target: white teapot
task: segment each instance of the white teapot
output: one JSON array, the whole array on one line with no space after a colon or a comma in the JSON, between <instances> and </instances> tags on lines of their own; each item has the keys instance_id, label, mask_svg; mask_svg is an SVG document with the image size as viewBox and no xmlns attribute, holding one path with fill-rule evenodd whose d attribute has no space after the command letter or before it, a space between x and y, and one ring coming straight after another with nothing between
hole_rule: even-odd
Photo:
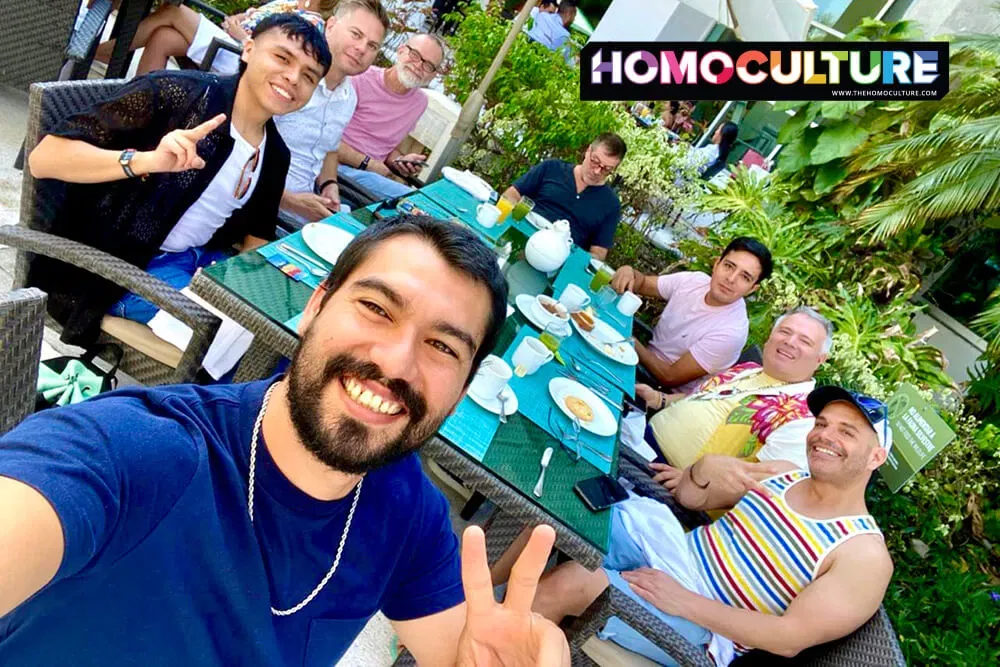
<instances>
[{"instance_id":1,"label":"white teapot","mask_svg":"<svg viewBox=\"0 0 1000 667\"><path fill-rule=\"evenodd\" d=\"M553 223L551 228L535 232L529 239L525 248L525 258L530 265L537 270L544 273L549 273L561 267L570 254L573 242L568 221L564 220L558 220Z\"/></svg>"}]
</instances>

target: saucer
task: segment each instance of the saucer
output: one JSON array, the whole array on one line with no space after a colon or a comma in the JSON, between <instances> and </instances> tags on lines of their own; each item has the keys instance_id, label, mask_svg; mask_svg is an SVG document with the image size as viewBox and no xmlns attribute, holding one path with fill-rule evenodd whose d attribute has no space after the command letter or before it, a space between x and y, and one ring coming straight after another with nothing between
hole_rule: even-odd
<instances>
[{"instance_id":1,"label":"saucer","mask_svg":"<svg viewBox=\"0 0 1000 667\"><path fill-rule=\"evenodd\" d=\"M467 395L474 402L481 407L494 414L500 415L500 400L495 396L488 398L481 397L476 393L473 385L470 385ZM505 416L510 416L514 414L518 411L518 401L517 397L509 383L504 388L503 394L505 401Z\"/></svg>"}]
</instances>

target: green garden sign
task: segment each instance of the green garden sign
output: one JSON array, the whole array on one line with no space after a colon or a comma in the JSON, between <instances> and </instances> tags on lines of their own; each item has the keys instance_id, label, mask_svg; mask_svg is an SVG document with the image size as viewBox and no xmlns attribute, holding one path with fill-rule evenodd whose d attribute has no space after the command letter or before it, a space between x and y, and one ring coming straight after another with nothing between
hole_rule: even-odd
<instances>
[{"instance_id":1,"label":"green garden sign","mask_svg":"<svg viewBox=\"0 0 1000 667\"><path fill-rule=\"evenodd\" d=\"M955 438L955 434L941 418L933 406L920 396L914 386L903 384L887 402L890 424L893 431L893 444L887 460L880 469L882 477L894 492L898 491L915 473L919 471Z\"/></svg>"}]
</instances>

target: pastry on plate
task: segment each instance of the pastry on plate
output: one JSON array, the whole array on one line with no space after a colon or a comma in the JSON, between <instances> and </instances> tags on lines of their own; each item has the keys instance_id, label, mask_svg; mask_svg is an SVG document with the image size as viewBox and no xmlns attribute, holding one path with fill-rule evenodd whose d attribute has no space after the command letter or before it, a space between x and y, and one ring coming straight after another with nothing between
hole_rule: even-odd
<instances>
[{"instance_id":1,"label":"pastry on plate","mask_svg":"<svg viewBox=\"0 0 1000 667\"><path fill-rule=\"evenodd\" d=\"M591 422L594 418L594 413L591 407L583 400L574 396L567 396L564 400L567 409L575 416L583 422Z\"/></svg>"},{"instance_id":2,"label":"pastry on plate","mask_svg":"<svg viewBox=\"0 0 1000 667\"><path fill-rule=\"evenodd\" d=\"M580 311L569 314L583 331L589 332L593 330L596 324L596 320L592 314L586 311Z\"/></svg>"}]
</instances>

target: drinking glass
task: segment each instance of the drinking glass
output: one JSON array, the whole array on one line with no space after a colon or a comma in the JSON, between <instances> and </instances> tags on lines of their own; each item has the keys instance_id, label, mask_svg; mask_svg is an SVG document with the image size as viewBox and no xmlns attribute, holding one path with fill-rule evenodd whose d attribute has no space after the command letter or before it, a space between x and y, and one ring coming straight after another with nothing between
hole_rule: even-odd
<instances>
[{"instance_id":1,"label":"drinking glass","mask_svg":"<svg viewBox=\"0 0 1000 667\"><path fill-rule=\"evenodd\" d=\"M529 197L522 197L520 201L515 205L511 213L512 218L516 221L522 220L533 210L535 203Z\"/></svg>"},{"instance_id":2,"label":"drinking glass","mask_svg":"<svg viewBox=\"0 0 1000 667\"><path fill-rule=\"evenodd\" d=\"M562 342L567 337L567 329L565 324L561 323L551 323L544 328L538 339L555 355L558 351Z\"/></svg>"},{"instance_id":3,"label":"drinking glass","mask_svg":"<svg viewBox=\"0 0 1000 667\"><path fill-rule=\"evenodd\" d=\"M503 223L516 205L510 200L505 197L502 197L497 201L496 206L500 209L501 213L499 218L497 224Z\"/></svg>"},{"instance_id":4,"label":"drinking glass","mask_svg":"<svg viewBox=\"0 0 1000 667\"><path fill-rule=\"evenodd\" d=\"M601 265L593 277L589 286L592 292L598 292L605 286L609 285L615 273L606 265Z\"/></svg>"}]
</instances>

